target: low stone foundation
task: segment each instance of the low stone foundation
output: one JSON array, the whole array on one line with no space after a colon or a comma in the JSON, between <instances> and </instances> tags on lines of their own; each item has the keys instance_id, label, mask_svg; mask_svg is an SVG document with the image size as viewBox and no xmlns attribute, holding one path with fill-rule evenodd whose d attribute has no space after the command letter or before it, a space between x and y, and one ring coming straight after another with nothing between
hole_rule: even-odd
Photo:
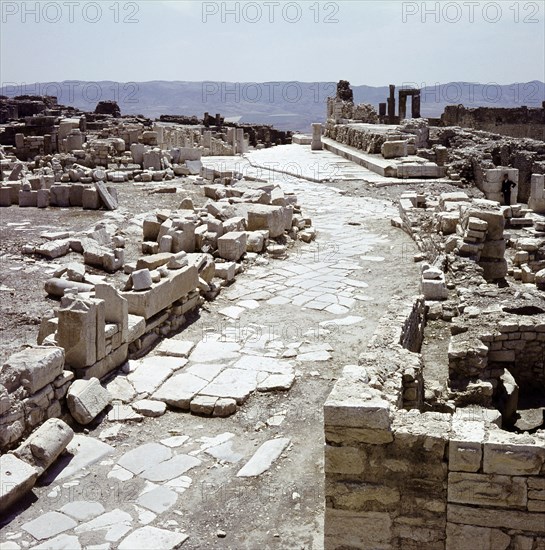
<instances>
[{"instance_id":1,"label":"low stone foundation","mask_svg":"<svg viewBox=\"0 0 545 550\"><path fill-rule=\"evenodd\" d=\"M414 344L419 341L423 322L423 310L416 301L405 307L397 319L391 314L394 308L400 311L399 305L393 304L370 343L371 350L362 354L359 366L347 366L324 405L325 455L325 549L371 548L375 550L438 549L456 550L470 548L493 550L521 549L538 550L545 539L545 437L543 433L531 435L507 433L491 422L486 410L478 408L457 409L453 414L402 409L410 403L417 407L421 399L406 400L408 372L420 364L420 357ZM396 320L400 329L392 328Z\"/></svg>"}]
</instances>

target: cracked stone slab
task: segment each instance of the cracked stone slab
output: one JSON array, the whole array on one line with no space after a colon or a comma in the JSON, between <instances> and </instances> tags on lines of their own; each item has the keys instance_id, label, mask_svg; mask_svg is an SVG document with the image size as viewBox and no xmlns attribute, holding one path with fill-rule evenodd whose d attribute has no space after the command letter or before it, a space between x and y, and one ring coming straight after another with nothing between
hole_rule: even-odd
<instances>
[{"instance_id":1,"label":"cracked stone slab","mask_svg":"<svg viewBox=\"0 0 545 550\"><path fill-rule=\"evenodd\" d=\"M343 326L347 326L359 323L359 322L363 321L363 317L357 316L346 316L348 317L328 321L324 321L320 322L320 326L334 325Z\"/></svg>"},{"instance_id":2,"label":"cracked stone slab","mask_svg":"<svg viewBox=\"0 0 545 550\"><path fill-rule=\"evenodd\" d=\"M280 438L269 440L262 444L252 457L237 474L237 477L253 477L258 476L267 471L280 456L282 452L286 449L290 442L290 438Z\"/></svg>"},{"instance_id":3,"label":"cracked stone slab","mask_svg":"<svg viewBox=\"0 0 545 550\"><path fill-rule=\"evenodd\" d=\"M259 382L257 387L258 391L266 392L270 391L274 391L289 390L292 386L295 380L295 374L270 374L263 379L263 380Z\"/></svg>"},{"instance_id":4,"label":"cracked stone slab","mask_svg":"<svg viewBox=\"0 0 545 550\"><path fill-rule=\"evenodd\" d=\"M195 395L207 385L207 381L190 373L184 373L174 376L169 379L154 393L152 397L157 400L162 401L174 407L184 410L189 410L191 401Z\"/></svg>"},{"instance_id":5,"label":"cracked stone slab","mask_svg":"<svg viewBox=\"0 0 545 550\"><path fill-rule=\"evenodd\" d=\"M44 482L49 483L55 480L62 480L74 475L103 458L114 453L115 449L111 446L95 438L88 436L76 434L66 448L66 453L60 456L57 460L48 470L45 475Z\"/></svg>"},{"instance_id":6,"label":"cracked stone slab","mask_svg":"<svg viewBox=\"0 0 545 550\"><path fill-rule=\"evenodd\" d=\"M195 345L194 342L178 340L171 338L162 341L159 346L154 350L157 355L187 358Z\"/></svg>"},{"instance_id":7,"label":"cracked stone slab","mask_svg":"<svg viewBox=\"0 0 545 550\"><path fill-rule=\"evenodd\" d=\"M218 313L230 319L235 320L239 319L240 317L246 310L244 307L233 306L229 306L227 307L219 310Z\"/></svg>"},{"instance_id":8,"label":"cracked stone slab","mask_svg":"<svg viewBox=\"0 0 545 550\"><path fill-rule=\"evenodd\" d=\"M79 521L86 521L94 518L105 512L104 507L99 502L89 501L73 501L63 506L59 511Z\"/></svg>"},{"instance_id":9,"label":"cracked stone slab","mask_svg":"<svg viewBox=\"0 0 545 550\"><path fill-rule=\"evenodd\" d=\"M157 514L161 514L171 508L176 502L178 498L178 494L174 491L162 486L159 486L142 494L137 500L137 504Z\"/></svg>"},{"instance_id":10,"label":"cracked stone slab","mask_svg":"<svg viewBox=\"0 0 545 550\"><path fill-rule=\"evenodd\" d=\"M243 357L233 365L233 369L240 369L258 372L266 372L272 374L284 374L288 375L293 374L293 367L290 362L270 357L264 357L251 355L243 356Z\"/></svg>"},{"instance_id":11,"label":"cracked stone slab","mask_svg":"<svg viewBox=\"0 0 545 550\"><path fill-rule=\"evenodd\" d=\"M119 509L114 509L88 522L80 524L75 528L74 532L78 534L90 532L105 531L104 539L109 542L115 542L122 538L125 534L131 530L133 521L131 515Z\"/></svg>"},{"instance_id":12,"label":"cracked stone slab","mask_svg":"<svg viewBox=\"0 0 545 550\"><path fill-rule=\"evenodd\" d=\"M64 534L61 534L56 537L46 541L36 546L32 546L32 550L81 550L81 545L77 536ZM7 550L7 546L1 545L2 550L6 549ZM21 548L18 545L17 548Z\"/></svg>"},{"instance_id":13,"label":"cracked stone slab","mask_svg":"<svg viewBox=\"0 0 545 550\"><path fill-rule=\"evenodd\" d=\"M197 344L189 357L189 360L194 363L224 363L239 358L240 345L233 342L222 342L206 339Z\"/></svg>"},{"instance_id":14,"label":"cracked stone slab","mask_svg":"<svg viewBox=\"0 0 545 550\"><path fill-rule=\"evenodd\" d=\"M221 364L203 364L199 363L193 365L186 369L185 368L185 373L192 374L209 382L213 380L226 366Z\"/></svg>"},{"instance_id":15,"label":"cracked stone slab","mask_svg":"<svg viewBox=\"0 0 545 550\"><path fill-rule=\"evenodd\" d=\"M172 488L181 494L190 487L192 483L192 479L187 476L180 476L180 477L167 481L164 485Z\"/></svg>"},{"instance_id":16,"label":"cracked stone slab","mask_svg":"<svg viewBox=\"0 0 545 550\"><path fill-rule=\"evenodd\" d=\"M51 511L39 516L33 520L23 524L21 528L38 540L41 540L53 537L77 526L77 522L70 517L59 512Z\"/></svg>"},{"instance_id":17,"label":"cracked stone slab","mask_svg":"<svg viewBox=\"0 0 545 550\"><path fill-rule=\"evenodd\" d=\"M234 452L232 448L233 442L231 440L215 446L206 449L204 452L219 461L231 463L236 463L244 458L242 454Z\"/></svg>"},{"instance_id":18,"label":"cracked stone slab","mask_svg":"<svg viewBox=\"0 0 545 550\"><path fill-rule=\"evenodd\" d=\"M144 479L155 482L161 482L168 481L183 474L193 468L201 464L201 460L183 453L143 471L140 475Z\"/></svg>"},{"instance_id":19,"label":"cracked stone slab","mask_svg":"<svg viewBox=\"0 0 545 550\"><path fill-rule=\"evenodd\" d=\"M130 361L131 367L136 366L136 369L128 375L128 379L134 387L137 393L151 394L173 373L186 365L188 359L173 357L148 357L135 361Z\"/></svg>"},{"instance_id":20,"label":"cracked stone slab","mask_svg":"<svg viewBox=\"0 0 545 550\"><path fill-rule=\"evenodd\" d=\"M297 356L297 360L303 362L317 362L326 361L330 360L332 356L327 351L323 350L311 352L305 353L299 353Z\"/></svg>"},{"instance_id":21,"label":"cracked stone slab","mask_svg":"<svg viewBox=\"0 0 545 550\"><path fill-rule=\"evenodd\" d=\"M172 451L167 447L158 443L147 443L125 453L119 460L117 464L122 467L137 475L147 469L152 468L164 461L169 460L172 456Z\"/></svg>"},{"instance_id":22,"label":"cracked stone slab","mask_svg":"<svg viewBox=\"0 0 545 550\"><path fill-rule=\"evenodd\" d=\"M164 439L160 440L160 443L166 446L171 448L175 448L180 446L184 444L189 438L189 436L184 435L182 436L174 436Z\"/></svg>"},{"instance_id":23,"label":"cracked stone slab","mask_svg":"<svg viewBox=\"0 0 545 550\"><path fill-rule=\"evenodd\" d=\"M162 550L171 550L179 548L189 537L185 534L150 526L146 526L135 530L120 543L118 547L119 550L148 550L154 548L159 548Z\"/></svg>"},{"instance_id":24,"label":"cracked stone slab","mask_svg":"<svg viewBox=\"0 0 545 550\"><path fill-rule=\"evenodd\" d=\"M166 406L165 402L153 400L145 399L139 401L132 404L133 409L138 413L148 417L159 417L166 413Z\"/></svg>"},{"instance_id":25,"label":"cracked stone slab","mask_svg":"<svg viewBox=\"0 0 545 550\"><path fill-rule=\"evenodd\" d=\"M119 375L107 384L106 383L106 388L112 397L113 400L117 400L126 403L130 402L135 396L136 392L133 386L128 380L126 376L121 376Z\"/></svg>"},{"instance_id":26,"label":"cracked stone slab","mask_svg":"<svg viewBox=\"0 0 545 550\"><path fill-rule=\"evenodd\" d=\"M235 399L238 404L244 403L251 393L255 392L257 385L256 372L251 370L234 368L225 368L214 380L199 391L203 395L215 397L228 398Z\"/></svg>"}]
</instances>

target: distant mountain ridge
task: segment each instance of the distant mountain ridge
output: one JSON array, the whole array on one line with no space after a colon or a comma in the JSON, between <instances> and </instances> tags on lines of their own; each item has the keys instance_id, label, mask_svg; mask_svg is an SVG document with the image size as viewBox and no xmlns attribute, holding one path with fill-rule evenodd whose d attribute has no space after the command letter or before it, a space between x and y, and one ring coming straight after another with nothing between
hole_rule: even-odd
<instances>
[{"instance_id":1,"label":"distant mountain ridge","mask_svg":"<svg viewBox=\"0 0 545 550\"><path fill-rule=\"evenodd\" d=\"M0 94L12 97L16 95L56 95L60 104L73 106L86 111L93 111L99 100L116 100L119 104L122 114L142 114L151 118L156 118L163 114L195 115L202 117L204 112L214 113L242 122L271 124L280 129L288 129L309 132L311 123L325 120L327 96L335 96L336 82L249 82L233 83L217 81L192 82L182 81L117 82L63 81L26 84L3 83ZM493 83L485 84L462 82L428 85L404 83L396 88L421 86L421 115L425 117L439 117L447 104L462 104L468 107L540 107L545 99L545 83L535 80L530 82L501 85ZM361 85L353 87L355 103L370 103L378 109L378 103L386 101L389 91L388 86L376 87ZM410 99L407 113L410 117Z\"/></svg>"}]
</instances>

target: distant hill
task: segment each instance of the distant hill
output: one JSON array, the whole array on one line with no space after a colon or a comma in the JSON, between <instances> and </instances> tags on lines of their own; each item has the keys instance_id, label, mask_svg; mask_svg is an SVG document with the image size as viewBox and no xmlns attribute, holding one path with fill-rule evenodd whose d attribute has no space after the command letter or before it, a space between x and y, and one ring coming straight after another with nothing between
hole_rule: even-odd
<instances>
[{"instance_id":1,"label":"distant hill","mask_svg":"<svg viewBox=\"0 0 545 550\"><path fill-rule=\"evenodd\" d=\"M117 100L123 114L142 114L154 119L162 114L177 114L202 116L204 112L214 113L243 122L272 124L279 129L289 129L309 132L311 123L325 120L327 97L335 95L336 82L309 83L303 82L289 82L237 83L215 82L158 81L123 83L108 81L95 82L77 81L63 81L0 87L0 94L10 96L28 94L57 96L59 103L76 107L83 110L93 111L98 100ZM455 82L424 87L421 93L421 115L428 117L439 117L447 104L463 104L468 107L486 106L493 107L540 107L545 98L545 83L537 81L504 85ZM356 103L364 102L373 104L377 109L380 102L385 102L388 94L388 86L377 87L363 86L352 86ZM410 116L410 98L408 104L408 116Z\"/></svg>"}]
</instances>

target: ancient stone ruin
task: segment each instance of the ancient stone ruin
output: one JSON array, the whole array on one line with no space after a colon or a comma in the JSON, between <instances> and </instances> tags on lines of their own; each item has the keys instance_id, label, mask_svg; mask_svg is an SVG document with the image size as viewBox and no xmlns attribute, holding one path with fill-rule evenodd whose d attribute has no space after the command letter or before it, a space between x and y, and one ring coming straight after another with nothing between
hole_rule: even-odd
<instances>
[{"instance_id":1,"label":"ancient stone ruin","mask_svg":"<svg viewBox=\"0 0 545 550\"><path fill-rule=\"evenodd\" d=\"M90 113L57 104L56 98L35 96L0 98L0 212L4 217L0 292L6 297L6 338L0 349L0 505L7 518L0 529L6 548L180 548L186 543L209 548L225 538L228 547L324 547L328 549L435 549L540 550L545 537L545 141L528 136L517 138L477 129L458 106L440 120L421 118L420 89L400 88L397 101L393 84L385 104L356 103L349 82L342 79L324 105L325 122L313 122L308 134L290 134L269 126L229 124L221 115L124 116L115 102L101 101ZM255 532L228 521L256 517ZM506 195L501 183L506 174L510 184Z\"/></svg>"}]
</instances>

